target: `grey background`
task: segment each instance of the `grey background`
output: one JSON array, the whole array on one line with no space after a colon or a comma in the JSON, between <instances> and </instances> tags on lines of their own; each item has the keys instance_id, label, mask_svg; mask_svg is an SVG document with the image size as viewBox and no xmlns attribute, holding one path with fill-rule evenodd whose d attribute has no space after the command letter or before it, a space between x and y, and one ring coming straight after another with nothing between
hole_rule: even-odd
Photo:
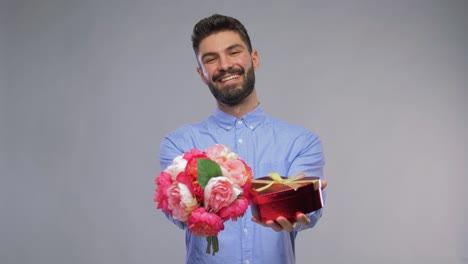
<instances>
[{"instance_id":1,"label":"grey background","mask_svg":"<svg viewBox=\"0 0 468 264\"><path fill-rule=\"evenodd\" d=\"M168 132L185 123L199 121L213 112L216 104L196 73L196 64L189 39L193 23L215 12L235 16L244 22L260 55L257 85L260 100L267 112L281 119L310 128L321 136L326 150L328 188L327 203L323 218L315 228L300 234L297 243L297 263L468 263L468 214L466 188L468 172L468 121L467 117L468 81L468 5L466 1L264 1L126 1L2 0L0 4L0 159L0 264L77 263L182 263L184 258L184 234L164 218L153 203L154 178L160 170L157 159L160 139Z\"/></svg>"}]
</instances>

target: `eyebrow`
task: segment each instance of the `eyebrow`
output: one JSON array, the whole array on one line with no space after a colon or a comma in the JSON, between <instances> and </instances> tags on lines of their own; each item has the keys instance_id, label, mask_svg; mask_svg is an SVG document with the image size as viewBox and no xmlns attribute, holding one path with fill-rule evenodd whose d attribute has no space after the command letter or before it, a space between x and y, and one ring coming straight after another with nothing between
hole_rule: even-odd
<instances>
[{"instance_id":1,"label":"eyebrow","mask_svg":"<svg viewBox=\"0 0 468 264\"><path fill-rule=\"evenodd\" d=\"M238 48L245 49L245 47L243 45L239 44L234 44L230 46L225 49L226 50L232 50ZM218 54L215 52L209 52L204 54L203 54L201 58L202 60L206 57L211 56L215 56Z\"/></svg>"}]
</instances>

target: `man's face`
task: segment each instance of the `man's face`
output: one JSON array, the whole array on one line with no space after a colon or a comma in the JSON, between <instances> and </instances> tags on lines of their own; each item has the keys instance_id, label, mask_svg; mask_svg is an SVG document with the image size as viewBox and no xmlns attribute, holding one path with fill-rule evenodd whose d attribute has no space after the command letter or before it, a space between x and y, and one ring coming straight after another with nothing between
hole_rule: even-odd
<instances>
[{"instance_id":1,"label":"man's face","mask_svg":"<svg viewBox=\"0 0 468 264\"><path fill-rule=\"evenodd\" d=\"M238 33L231 31L223 31L209 36L202 40L199 46L199 50L197 56L199 67L197 70L201 78L209 88L216 100L226 105L232 106L238 104L251 94L255 85L255 76L254 71L258 66L258 53L254 51L250 53L246 44L243 42Z\"/></svg>"}]
</instances>

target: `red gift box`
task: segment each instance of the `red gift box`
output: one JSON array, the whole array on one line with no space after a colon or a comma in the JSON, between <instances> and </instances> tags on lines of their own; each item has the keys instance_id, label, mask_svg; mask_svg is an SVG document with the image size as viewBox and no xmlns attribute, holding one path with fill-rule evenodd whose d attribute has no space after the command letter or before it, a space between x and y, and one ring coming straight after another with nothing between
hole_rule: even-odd
<instances>
[{"instance_id":1,"label":"red gift box","mask_svg":"<svg viewBox=\"0 0 468 264\"><path fill-rule=\"evenodd\" d=\"M323 207L323 202L321 192L321 182L319 177L304 177L297 179L282 177L275 180L273 177L263 177L253 180L250 192L252 197L251 202L252 215L264 222L271 220L275 220L278 216L282 216L288 219L289 221L294 222L298 213L310 213Z\"/></svg>"}]
</instances>

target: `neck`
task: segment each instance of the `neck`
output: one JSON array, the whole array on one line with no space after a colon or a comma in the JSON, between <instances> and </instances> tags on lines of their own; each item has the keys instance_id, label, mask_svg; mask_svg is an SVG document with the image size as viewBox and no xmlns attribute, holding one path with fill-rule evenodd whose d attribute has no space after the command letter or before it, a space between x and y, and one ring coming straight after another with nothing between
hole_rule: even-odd
<instances>
[{"instance_id":1,"label":"neck","mask_svg":"<svg viewBox=\"0 0 468 264\"><path fill-rule=\"evenodd\" d=\"M259 102L256 93L255 89L251 94L240 103L232 106L223 104L219 102L217 102L218 108L222 111L228 114L236 117L239 118L245 115L253 110L258 106Z\"/></svg>"}]
</instances>

